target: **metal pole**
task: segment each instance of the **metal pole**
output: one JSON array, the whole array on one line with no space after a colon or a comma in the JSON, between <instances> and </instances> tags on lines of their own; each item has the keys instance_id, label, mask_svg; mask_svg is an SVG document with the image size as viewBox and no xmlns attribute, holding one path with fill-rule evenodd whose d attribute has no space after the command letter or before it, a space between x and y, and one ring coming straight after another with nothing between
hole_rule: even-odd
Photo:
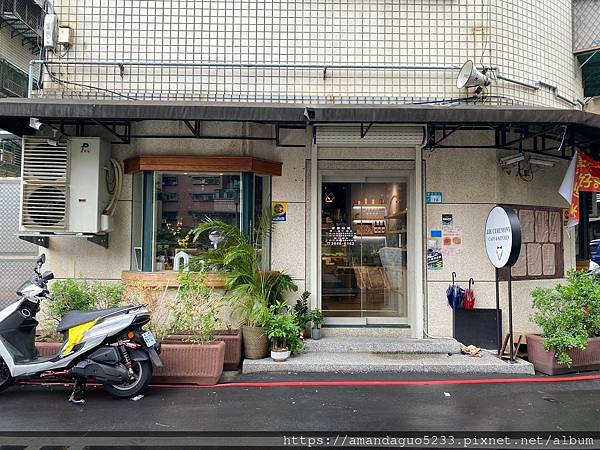
<instances>
[{"instance_id":1,"label":"metal pole","mask_svg":"<svg viewBox=\"0 0 600 450\"><path fill-rule=\"evenodd\" d=\"M509 330L510 352L510 361L515 362L514 356L513 333L513 326L512 303L512 266L508 266L508 304L509 312L508 310L509 324Z\"/></svg>"},{"instance_id":2,"label":"metal pole","mask_svg":"<svg viewBox=\"0 0 600 450\"><path fill-rule=\"evenodd\" d=\"M33 84L33 67L34 61L29 62L28 71L28 98L32 98Z\"/></svg>"},{"instance_id":3,"label":"metal pole","mask_svg":"<svg viewBox=\"0 0 600 450\"><path fill-rule=\"evenodd\" d=\"M495 272L495 277L496 299L496 316L497 338L497 352L498 356L501 356L502 340L502 334L501 319L500 308L499 287L499 283L498 270L496 267Z\"/></svg>"}]
</instances>

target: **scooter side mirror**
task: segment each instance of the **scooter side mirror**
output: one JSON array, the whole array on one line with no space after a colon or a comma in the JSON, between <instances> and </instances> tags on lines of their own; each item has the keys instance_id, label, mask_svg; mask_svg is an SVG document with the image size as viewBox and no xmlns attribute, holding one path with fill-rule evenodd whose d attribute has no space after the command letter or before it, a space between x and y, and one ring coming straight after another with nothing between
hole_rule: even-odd
<instances>
[{"instance_id":1,"label":"scooter side mirror","mask_svg":"<svg viewBox=\"0 0 600 450\"><path fill-rule=\"evenodd\" d=\"M41 254L38 258L37 260L37 264L40 265L40 266L44 264L46 260L45 254Z\"/></svg>"},{"instance_id":2,"label":"scooter side mirror","mask_svg":"<svg viewBox=\"0 0 600 450\"><path fill-rule=\"evenodd\" d=\"M42 276L42 279L47 282L55 278L53 272L49 271L45 271Z\"/></svg>"}]
</instances>

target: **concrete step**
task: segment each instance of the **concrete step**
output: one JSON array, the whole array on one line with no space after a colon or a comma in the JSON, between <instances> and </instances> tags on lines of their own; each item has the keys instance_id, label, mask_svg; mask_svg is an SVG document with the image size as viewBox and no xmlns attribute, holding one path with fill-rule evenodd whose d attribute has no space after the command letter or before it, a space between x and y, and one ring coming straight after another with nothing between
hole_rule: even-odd
<instances>
[{"instance_id":1,"label":"concrete step","mask_svg":"<svg viewBox=\"0 0 600 450\"><path fill-rule=\"evenodd\" d=\"M243 374L267 372L288 372L375 373L435 373L452 375L459 374L535 374L532 363L520 360L512 364L485 352L481 358L459 355L427 354L385 353L364 353L360 352L338 353L304 352L283 362L275 362L268 358L257 360L244 360L243 367Z\"/></svg>"},{"instance_id":2,"label":"concrete step","mask_svg":"<svg viewBox=\"0 0 600 450\"><path fill-rule=\"evenodd\" d=\"M326 336L319 340L307 339L305 342L305 352L318 352L341 353L351 352L356 353L391 353L446 354L451 353L456 354L460 353L460 345L455 339L420 339L403 337L371 336Z\"/></svg>"},{"instance_id":3,"label":"concrete step","mask_svg":"<svg viewBox=\"0 0 600 450\"><path fill-rule=\"evenodd\" d=\"M404 337L411 337L411 331L410 327L365 327L359 326L353 327L331 326L324 326L321 330L322 337L344 336L351 336L355 337L360 336L385 337L395 337L399 338Z\"/></svg>"}]
</instances>

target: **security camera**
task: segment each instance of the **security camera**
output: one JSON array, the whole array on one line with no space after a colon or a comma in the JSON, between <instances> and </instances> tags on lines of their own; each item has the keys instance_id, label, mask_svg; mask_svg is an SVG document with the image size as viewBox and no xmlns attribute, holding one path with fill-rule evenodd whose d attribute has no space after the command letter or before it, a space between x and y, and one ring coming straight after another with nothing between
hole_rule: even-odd
<instances>
[{"instance_id":1,"label":"security camera","mask_svg":"<svg viewBox=\"0 0 600 450\"><path fill-rule=\"evenodd\" d=\"M34 129L38 131L41 130L44 125L39 119L32 117L30 119L29 126Z\"/></svg>"}]
</instances>

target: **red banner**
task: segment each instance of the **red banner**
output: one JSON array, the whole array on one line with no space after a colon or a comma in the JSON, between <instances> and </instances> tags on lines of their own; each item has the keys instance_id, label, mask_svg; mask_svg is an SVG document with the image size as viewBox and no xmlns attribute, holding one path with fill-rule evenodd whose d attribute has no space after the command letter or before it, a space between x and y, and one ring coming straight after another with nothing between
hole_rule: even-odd
<instances>
[{"instance_id":1,"label":"red banner","mask_svg":"<svg viewBox=\"0 0 600 450\"><path fill-rule=\"evenodd\" d=\"M600 192L600 162L594 160L588 156L579 152L577 152L578 157L575 177L573 185L571 204L569 211L569 223L574 224L579 223L580 214L579 207L579 192Z\"/></svg>"}]
</instances>

